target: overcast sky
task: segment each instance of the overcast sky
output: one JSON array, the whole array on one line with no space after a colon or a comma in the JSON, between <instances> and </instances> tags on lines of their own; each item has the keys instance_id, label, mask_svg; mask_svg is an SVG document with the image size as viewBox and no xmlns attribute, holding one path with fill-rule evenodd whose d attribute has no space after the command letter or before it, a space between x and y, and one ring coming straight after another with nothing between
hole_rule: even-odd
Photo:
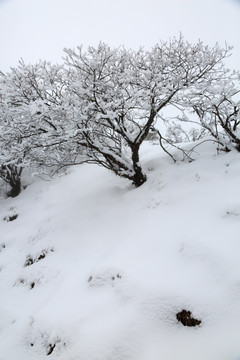
<instances>
[{"instance_id":1,"label":"overcast sky","mask_svg":"<svg viewBox=\"0 0 240 360\"><path fill-rule=\"evenodd\" d=\"M27 62L37 62L40 58L57 62L61 62L64 47L71 48L81 44L85 46L98 44L99 41L104 41L113 46L124 45L128 48L137 48L141 45L149 48L161 39L165 40L182 33L187 40L193 42L200 38L206 43L212 45L217 41L223 46L225 41L229 44L234 46L233 55L229 65L239 70L240 50L240 1L236 0L0 0L0 70L7 71L10 66L16 66L21 57Z\"/></svg>"}]
</instances>

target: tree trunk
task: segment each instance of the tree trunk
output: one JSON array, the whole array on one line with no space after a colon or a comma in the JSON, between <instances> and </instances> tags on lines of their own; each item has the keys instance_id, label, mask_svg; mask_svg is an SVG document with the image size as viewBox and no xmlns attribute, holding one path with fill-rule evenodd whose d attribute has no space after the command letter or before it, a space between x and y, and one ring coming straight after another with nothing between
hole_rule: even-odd
<instances>
[{"instance_id":1,"label":"tree trunk","mask_svg":"<svg viewBox=\"0 0 240 360\"><path fill-rule=\"evenodd\" d=\"M141 186L147 179L146 175L142 172L142 169L140 165L139 164L139 147L141 147L137 144L133 144L132 148L131 146L132 154L132 158L134 174L132 178L133 182L133 184L137 187Z\"/></svg>"},{"instance_id":2,"label":"tree trunk","mask_svg":"<svg viewBox=\"0 0 240 360\"><path fill-rule=\"evenodd\" d=\"M144 175L140 166L136 166L134 170L135 170L135 172L133 178L133 184L137 187L141 186L145 181L146 183L147 178L145 174Z\"/></svg>"},{"instance_id":3,"label":"tree trunk","mask_svg":"<svg viewBox=\"0 0 240 360\"><path fill-rule=\"evenodd\" d=\"M10 197L14 197L18 196L21 191L21 180L19 179L15 179L15 180L10 182L11 189L8 194Z\"/></svg>"}]
</instances>

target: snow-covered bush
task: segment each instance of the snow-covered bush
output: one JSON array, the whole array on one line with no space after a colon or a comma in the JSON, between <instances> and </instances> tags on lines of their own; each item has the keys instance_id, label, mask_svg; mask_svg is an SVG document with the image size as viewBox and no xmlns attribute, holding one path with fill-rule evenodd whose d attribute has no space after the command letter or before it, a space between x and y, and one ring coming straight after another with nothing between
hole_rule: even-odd
<instances>
[{"instance_id":1,"label":"snow-covered bush","mask_svg":"<svg viewBox=\"0 0 240 360\"><path fill-rule=\"evenodd\" d=\"M67 106L65 102L65 83L67 74L62 66L52 65L50 63L41 61L34 65L27 65L21 60L19 66L13 69L7 74L0 73L0 177L11 185L11 190L10 195L17 196L21 189L21 178L22 170L27 167L34 171L43 172L50 168L55 168L68 162L72 163L71 158L72 154L67 147L65 133L68 130L65 122Z\"/></svg>"},{"instance_id":2,"label":"snow-covered bush","mask_svg":"<svg viewBox=\"0 0 240 360\"><path fill-rule=\"evenodd\" d=\"M0 149L0 162L2 170L9 166L16 171L20 181L21 172L24 167L37 168L38 172L43 172L46 168L55 169L84 162L96 163L112 171L117 175L131 180L135 186L141 186L147 179L141 168L139 156L139 149L160 116L160 111L168 105L177 104L200 88L204 90L223 74L222 60L227 56L229 49L221 49L217 45L212 48L205 46L200 42L192 45L180 37L169 42L159 42L150 52L141 49L137 51L127 50L123 47L111 49L108 45L101 43L96 48L90 47L85 53L80 46L77 50L65 49L66 55L64 66L60 66L41 61L34 65L26 65L22 60L17 68L6 74L0 75ZM0 175L6 181L3 170Z\"/></svg>"},{"instance_id":3,"label":"snow-covered bush","mask_svg":"<svg viewBox=\"0 0 240 360\"><path fill-rule=\"evenodd\" d=\"M105 44L100 43L97 48L90 47L86 53L80 47L76 50L66 50L66 64L70 69L69 97L74 110L68 119L75 124L76 131L73 137L86 149L90 161L101 165L130 180L138 187L146 181L146 176L142 171L139 159L139 150L143 141L148 135L150 130L159 118L159 113L164 107L178 102L184 95L189 93L199 84L209 85L222 72L222 61L230 49L222 49L217 46L210 48L199 42L193 45L185 41L181 37L168 42L160 42L150 51L128 51L124 48L112 49Z\"/></svg>"},{"instance_id":4,"label":"snow-covered bush","mask_svg":"<svg viewBox=\"0 0 240 360\"><path fill-rule=\"evenodd\" d=\"M204 129L200 129L195 127L190 128L189 130L183 128L181 123L177 122L173 122L167 127L166 134L166 138L170 144L174 144L186 142L193 142L198 140L202 138L203 137L205 132Z\"/></svg>"},{"instance_id":5,"label":"snow-covered bush","mask_svg":"<svg viewBox=\"0 0 240 360\"><path fill-rule=\"evenodd\" d=\"M220 145L227 150L231 150L233 147L240 151L240 99L239 95L240 91L240 74L236 74L234 73L227 77L227 72L226 74L226 78L220 82L211 84L211 86L207 87L201 95L196 96L192 105L194 111L198 116L201 126L209 131L214 138L218 141Z\"/></svg>"},{"instance_id":6,"label":"snow-covered bush","mask_svg":"<svg viewBox=\"0 0 240 360\"><path fill-rule=\"evenodd\" d=\"M23 117L23 105L19 103L16 97L12 96L15 89L10 80L10 76L6 76L0 72L0 177L10 185L11 189L9 195L12 196L17 196L21 189L21 174L23 169L23 165L27 152L28 144L27 147L24 138L28 134L24 133L24 129L21 124Z\"/></svg>"},{"instance_id":7,"label":"snow-covered bush","mask_svg":"<svg viewBox=\"0 0 240 360\"><path fill-rule=\"evenodd\" d=\"M172 123L168 130L169 139L177 140L188 139L188 134L184 129L184 124L193 124L192 132L193 138L197 138L210 134L222 149L228 151L234 148L240 151L240 131L239 127L240 121L240 99L239 95L240 91L240 73L235 71L231 72L223 66L210 82L205 80L201 83L197 84L194 90L185 94L176 106L182 115L176 117L178 122Z\"/></svg>"}]
</instances>

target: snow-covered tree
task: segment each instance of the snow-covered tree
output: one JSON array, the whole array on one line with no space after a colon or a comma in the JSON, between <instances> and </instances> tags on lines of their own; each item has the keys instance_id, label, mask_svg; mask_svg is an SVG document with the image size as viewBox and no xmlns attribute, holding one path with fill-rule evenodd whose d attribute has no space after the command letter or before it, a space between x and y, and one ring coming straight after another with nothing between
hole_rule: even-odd
<instances>
[{"instance_id":1,"label":"snow-covered tree","mask_svg":"<svg viewBox=\"0 0 240 360\"><path fill-rule=\"evenodd\" d=\"M161 110L168 105L179 102L179 95L187 94L197 85L203 84L206 86L222 73L222 60L227 56L229 49L222 49L217 46L210 48L199 42L193 45L185 41L181 37L168 42L160 42L150 51L128 51L123 48L113 49L101 42L97 48L90 47L86 53L80 47L76 50L65 49L66 55L66 65L70 68L69 75L70 81L68 91L71 102L68 113L68 121L74 123L75 131L72 135L73 140L86 149L90 161L101 165L130 180L138 187L146 181L146 176L143 172L139 160L139 148L158 118Z\"/></svg>"},{"instance_id":2,"label":"snow-covered tree","mask_svg":"<svg viewBox=\"0 0 240 360\"><path fill-rule=\"evenodd\" d=\"M240 75L235 73L231 74L226 73L226 77L222 81L218 81L218 83L214 83L209 86L202 92L196 94L192 103L193 110L197 115L200 123L203 128L207 129L223 148L230 151L233 147L240 151L240 95Z\"/></svg>"},{"instance_id":3,"label":"snow-covered tree","mask_svg":"<svg viewBox=\"0 0 240 360\"><path fill-rule=\"evenodd\" d=\"M62 164L62 158L66 164L66 159L69 154L63 145L67 141L64 137L64 131L66 131L65 116L66 108L64 91L67 73L62 66L52 65L48 62L42 61L34 65L27 65L21 60L19 66L13 69L7 74L0 73L0 166L0 176L9 183L12 189L10 194L15 196L20 192L21 186L21 176L23 168L27 166L38 168L37 170L56 165Z\"/></svg>"},{"instance_id":4,"label":"snow-covered tree","mask_svg":"<svg viewBox=\"0 0 240 360\"><path fill-rule=\"evenodd\" d=\"M22 114L19 105L16 113L15 110L18 105L10 100L13 89L8 82L9 78L2 73L0 75L0 177L10 185L11 189L9 195L14 196L18 195L21 189L21 175L23 168L23 164L27 149L26 147L25 150L23 144L18 134L20 131L17 124L13 124L14 113L21 122Z\"/></svg>"},{"instance_id":5,"label":"snow-covered tree","mask_svg":"<svg viewBox=\"0 0 240 360\"><path fill-rule=\"evenodd\" d=\"M200 41L196 44L188 43L181 37L168 42L159 42L150 52L140 48L138 51L127 50L122 47L112 49L101 42L97 48L91 47L85 53L80 46L77 50L66 49L65 65L60 66L41 61L34 65L26 65L22 60L18 67L0 76L0 166L0 176L11 184L6 176L6 168L13 178L18 177L18 190L14 189L14 195L20 190L20 178L22 170L25 166L46 168L55 166L60 167L85 162L96 163L133 182L134 186L141 186L147 179L141 167L139 156L140 147L160 116L161 110L169 105L180 103L197 89L203 91L224 74L222 61L228 54L229 48L222 49L217 45L212 48L203 45Z\"/></svg>"}]
</instances>

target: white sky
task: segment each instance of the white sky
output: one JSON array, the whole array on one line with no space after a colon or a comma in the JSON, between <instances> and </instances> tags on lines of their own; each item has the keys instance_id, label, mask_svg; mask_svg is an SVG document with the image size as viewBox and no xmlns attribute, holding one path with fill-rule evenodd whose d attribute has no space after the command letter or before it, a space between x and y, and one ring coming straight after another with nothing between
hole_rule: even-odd
<instances>
[{"instance_id":1,"label":"white sky","mask_svg":"<svg viewBox=\"0 0 240 360\"><path fill-rule=\"evenodd\" d=\"M10 66L16 66L18 61L21 57L27 62L37 62L40 58L57 62L61 62L64 47L75 47L81 44L85 46L98 44L101 40L115 46L122 44L126 47L138 48L141 44L148 49L160 39L167 39L182 33L186 39L192 42L200 38L206 43L212 45L217 41L223 46L225 41L229 44L234 46L233 55L229 63L233 67L239 70L240 48L240 1L236 0L0 0L0 70L7 71Z\"/></svg>"}]
</instances>

